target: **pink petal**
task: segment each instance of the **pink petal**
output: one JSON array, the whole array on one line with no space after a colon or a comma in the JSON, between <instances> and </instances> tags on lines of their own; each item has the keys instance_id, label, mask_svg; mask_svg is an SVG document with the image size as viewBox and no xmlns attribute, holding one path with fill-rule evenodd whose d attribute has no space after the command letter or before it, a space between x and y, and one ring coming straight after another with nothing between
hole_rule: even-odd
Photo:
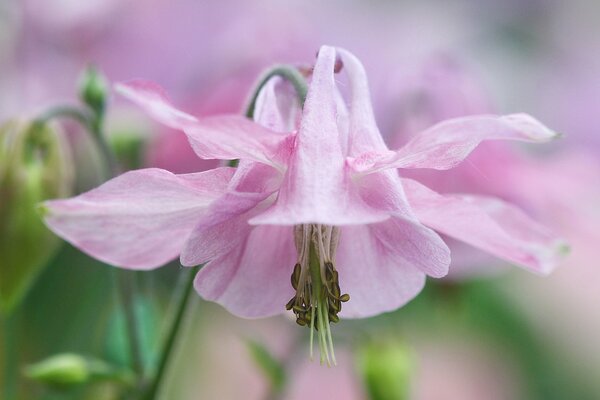
<instances>
[{"instance_id":1,"label":"pink petal","mask_svg":"<svg viewBox=\"0 0 600 400\"><path fill-rule=\"evenodd\" d=\"M343 304L341 316L347 318L358 318L367 317L394 310L405 304L413 298L423 289L425 282L425 274L417 268L409 263L400 262L385 244L381 242L368 226L345 226L342 230L336 260L336 268L338 269L341 292L350 294L350 301Z\"/></svg>"},{"instance_id":2,"label":"pink petal","mask_svg":"<svg viewBox=\"0 0 600 400\"><path fill-rule=\"evenodd\" d=\"M367 175L359 178L359 183L361 190L361 194L366 204L376 209L387 212L393 217L383 222L371 225L372 230L381 243L385 244L390 250L396 254L396 259L403 263L407 262L429 275L435 277L441 277L447 274L450 261L450 251L442 239L435 232L421 224L409 206L400 178L395 171L384 171Z\"/></svg>"},{"instance_id":3,"label":"pink petal","mask_svg":"<svg viewBox=\"0 0 600 400\"><path fill-rule=\"evenodd\" d=\"M171 103L164 89L153 82L142 80L134 80L122 83L117 83L114 90L139 106L153 118L159 122L174 129L178 129L182 130L186 127L192 124L198 123L198 119L174 107Z\"/></svg>"},{"instance_id":4,"label":"pink petal","mask_svg":"<svg viewBox=\"0 0 600 400\"><path fill-rule=\"evenodd\" d=\"M279 77L272 77L264 86L257 98L254 114L254 120L260 124L274 131L285 133L295 131L300 117L301 111L295 91L288 82Z\"/></svg>"},{"instance_id":5,"label":"pink petal","mask_svg":"<svg viewBox=\"0 0 600 400\"><path fill-rule=\"evenodd\" d=\"M264 210L264 206L257 208L259 204L279 188L281 181L281 174L276 170L266 165L246 160L241 160L226 192L219 199L214 202L209 211L197 224L183 250L181 256L181 263L186 266L192 266L201 264L233 251L235 247L241 246L246 239L252 228L248 223L249 218ZM282 109L278 100L282 91L280 78L274 78L269 81L260 92L256 103L254 117L258 123L268 125L275 130L285 129L285 125L292 122L286 119L292 114L291 109ZM293 102L289 101L285 106L294 108Z\"/></svg>"},{"instance_id":6,"label":"pink petal","mask_svg":"<svg viewBox=\"0 0 600 400\"><path fill-rule=\"evenodd\" d=\"M421 133L396 152L382 152L374 151L365 153L358 157L348 160L350 165L359 173L369 173L389 168L430 168L440 170L446 170L454 167L461 162L484 140L516 140L530 142L546 142L559 136L528 114L512 114L504 116L486 115L457 118L442 122Z\"/></svg>"},{"instance_id":7,"label":"pink petal","mask_svg":"<svg viewBox=\"0 0 600 400\"><path fill-rule=\"evenodd\" d=\"M565 243L551 232L514 207L497 199L475 196L463 196L457 195L443 196L412 180L402 179L410 202L420 221L434 229L539 274L547 274L556 266L566 249Z\"/></svg>"},{"instance_id":8,"label":"pink petal","mask_svg":"<svg viewBox=\"0 0 600 400\"><path fill-rule=\"evenodd\" d=\"M132 81L114 86L118 92L138 105L152 117L158 121L170 127L183 130L188 137L189 142L198 156L205 159L249 159L273 165L281 169L283 161L288 155L292 138L264 127L239 115L225 115L206 118L200 120L175 108L166 97L163 90L156 84L144 81Z\"/></svg>"},{"instance_id":9,"label":"pink petal","mask_svg":"<svg viewBox=\"0 0 600 400\"><path fill-rule=\"evenodd\" d=\"M195 287L197 291L204 299L217 302L235 315L248 318L253 318L271 316L285 312L285 304L293 296L294 291L289 281L296 259L296 254L293 242L293 227L267 226L260 226L253 228L240 245L235 247L228 253L212 261L200 270L195 281Z\"/></svg>"},{"instance_id":10,"label":"pink petal","mask_svg":"<svg viewBox=\"0 0 600 400\"><path fill-rule=\"evenodd\" d=\"M428 275L437 278L447 275L451 259L450 250L438 234L418 222L395 217L381 223L370 225L371 233L386 250L393 259L400 265L412 265Z\"/></svg>"},{"instance_id":11,"label":"pink petal","mask_svg":"<svg viewBox=\"0 0 600 400\"><path fill-rule=\"evenodd\" d=\"M369 151L386 151L387 147L382 137L376 124L371 102L371 98L366 73L362 64L354 55L343 49L338 48L337 51L343 61L344 69L348 75L351 87L350 118L350 151L349 155L354 156Z\"/></svg>"},{"instance_id":12,"label":"pink petal","mask_svg":"<svg viewBox=\"0 0 600 400\"><path fill-rule=\"evenodd\" d=\"M335 49L325 46L320 49L304 109L300 130L278 198L273 207L249 222L255 224L282 224L291 225L303 223L319 223L335 225L367 223L384 220L388 215L371 209L362 202L351 180L350 171L346 167L341 145L339 129L336 120L336 90L334 78Z\"/></svg>"},{"instance_id":13,"label":"pink petal","mask_svg":"<svg viewBox=\"0 0 600 400\"><path fill-rule=\"evenodd\" d=\"M150 269L158 267L177 257L191 231L211 203L225 190L234 170L230 168L221 168L200 173L176 175L161 169L148 169L128 172L86 193L71 199L44 202L45 220L50 229L83 251L109 264L134 269Z\"/></svg>"},{"instance_id":14,"label":"pink petal","mask_svg":"<svg viewBox=\"0 0 600 400\"><path fill-rule=\"evenodd\" d=\"M212 204L205 216L200 219L190 235L181 255L181 261L184 266L192 266L204 263L231 251L236 247L242 246L245 239L252 229L248 222L249 218L264 210L264 206L257 208L260 203L278 189L279 175L274 169L258 163L250 162L246 164L240 164L226 192Z\"/></svg>"}]
</instances>

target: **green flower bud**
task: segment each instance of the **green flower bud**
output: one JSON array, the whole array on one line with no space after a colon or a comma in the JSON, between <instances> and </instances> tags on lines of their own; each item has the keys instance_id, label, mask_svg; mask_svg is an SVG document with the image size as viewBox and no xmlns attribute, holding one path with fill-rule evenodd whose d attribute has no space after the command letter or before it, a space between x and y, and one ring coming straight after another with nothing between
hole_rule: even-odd
<instances>
[{"instance_id":1,"label":"green flower bud","mask_svg":"<svg viewBox=\"0 0 600 400\"><path fill-rule=\"evenodd\" d=\"M134 378L132 372L116 368L101 360L85 357L78 354L65 353L52 356L46 359L25 368L24 373L28 378L56 388L66 388L91 382L106 381L114 381L126 385L132 384Z\"/></svg>"},{"instance_id":2,"label":"green flower bud","mask_svg":"<svg viewBox=\"0 0 600 400\"><path fill-rule=\"evenodd\" d=\"M357 357L358 370L362 376L368 393L371 400L407 400L410 396L410 383L412 367L413 365L411 352L406 346L396 341L389 341L387 342L376 342L370 343L361 348Z\"/></svg>"},{"instance_id":3,"label":"green flower bud","mask_svg":"<svg viewBox=\"0 0 600 400\"><path fill-rule=\"evenodd\" d=\"M105 111L108 88L107 80L95 67L91 66L84 70L81 76L79 86L79 93L80 99L98 115L102 115Z\"/></svg>"},{"instance_id":4,"label":"green flower bud","mask_svg":"<svg viewBox=\"0 0 600 400\"><path fill-rule=\"evenodd\" d=\"M0 293L0 312L8 313L18 304L42 269L58 247L60 240L44 226L36 210L37 204L45 199L65 197L71 195L73 183L73 172L70 154L64 136L51 125L12 120L0 126Z\"/></svg>"},{"instance_id":5,"label":"green flower bud","mask_svg":"<svg viewBox=\"0 0 600 400\"><path fill-rule=\"evenodd\" d=\"M28 378L53 386L64 387L82 384L88 382L90 375L86 359L80 355L74 354L59 354L29 366L23 371Z\"/></svg>"}]
</instances>

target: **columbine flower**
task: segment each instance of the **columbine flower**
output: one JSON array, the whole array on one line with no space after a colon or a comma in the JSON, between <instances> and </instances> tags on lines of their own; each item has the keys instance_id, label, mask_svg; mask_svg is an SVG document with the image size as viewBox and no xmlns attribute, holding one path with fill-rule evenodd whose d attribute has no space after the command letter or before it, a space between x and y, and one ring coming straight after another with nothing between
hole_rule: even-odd
<instances>
[{"instance_id":1,"label":"columbine flower","mask_svg":"<svg viewBox=\"0 0 600 400\"><path fill-rule=\"evenodd\" d=\"M426 130L398 151L388 151L374 122L365 73L359 61L347 51L324 46L320 49L303 111L291 100L288 86L274 78L261 93L254 122L239 116L222 116L199 119L173 108L159 88L143 81L120 85L118 90L164 124L184 131L197 154L202 158L241 159L238 169L222 168L196 174L178 176L156 169L129 172L75 199L47 202L47 224L56 232L91 255L118 266L139 269L154 268L179 255L185 267L206 263L196 277L195 288L203 298L218 302L234 314L246 317L261 317L281 313L286 307L294 312L298 323L317 331L322 360L334 360L329 325L342 317L364 317L399 308L421 291L426 276L441 277L447 273L451 252L432 228L539 273L547 273L556 262L558 239L520 212L499 200L460 196L444 197L413 181L400 178L395 168L423 168L448 169L458 164L484 139L511 139L539 142L550 140L556 135L528 115L480 116L450 120ZM337 55L349 77L351 96L348 111L333 79Z\"/></svg>"}]
</instances>

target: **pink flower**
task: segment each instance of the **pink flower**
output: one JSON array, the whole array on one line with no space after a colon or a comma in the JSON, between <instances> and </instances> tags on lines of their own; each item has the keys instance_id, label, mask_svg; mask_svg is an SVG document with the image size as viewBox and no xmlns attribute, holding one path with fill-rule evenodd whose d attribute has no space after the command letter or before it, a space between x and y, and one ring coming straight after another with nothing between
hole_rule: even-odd
<instances>
[{"instance_id":1,"label":"pink flower","mask_svg":"<svg viewBox=\"0 0 600 400\"><path fill-rule=\"evenodd\" d=\"M185 132L198 157L210 159L241 159L239 169L221 168L196 174L176 175L156 169L129 172L89 192L72 199L47 202L46 222L51 229L84 251L110 264L135 269L153 269L180 255L182 265L191 266L207 263L197 275L195 286L201 297L220 303L234 314L245 317L261 317L281 313L286 305L296 314L298 324L319 328L319 345L327 358L332 345L328 323L343 317L365 317L399 308L422 290L426 275L439 278L447 274L451 253L434 229L539 273L548 273L556 264L563 242L515 208L499 200L474 196L442 196L413 180L399 178L395 168L449 169L460 163L481 141L499 138L543 143L556 135L530 116L519 114L504 116L484 115L445 121L425 131L397 151L388 150L375 124L365 72L359 60L345 50L324 46L319 52L303 111L294 102L288 85L276 79L270 81L260 95L254 122L235 114L199 119L174 108L158 86L142 81L119 85L119 91L162 123ZM350 109L346 108L333 75L337 56L341 59L350 82Z\"/></svg>"}]
</instances>

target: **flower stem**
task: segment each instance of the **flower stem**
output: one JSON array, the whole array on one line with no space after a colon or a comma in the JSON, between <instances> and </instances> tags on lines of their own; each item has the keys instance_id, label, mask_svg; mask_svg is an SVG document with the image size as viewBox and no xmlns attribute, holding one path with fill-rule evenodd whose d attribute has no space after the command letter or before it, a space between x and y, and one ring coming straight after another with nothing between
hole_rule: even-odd
<instances>
[{"instance_id":1,"label":"flower stem","mask_svg":"<svg viewBox=\"0 0 600 400\"><path fill-rule=\"evenodd\" d=\"M142 398L144 400L153 400L157 398L158 391L164 378L167 367L175 346L177 337L182 325L186 311L189 305L191 296L193 292L193 284L196 272L196 268L189 268L185 277L184 287L179 299L175 316L162 348L161 355L156 371L151 380L150 385Z\"/></svg>"},{"instance_id":2,"label":"flower stem","mask_svg":"<svg viewBox=\"0 0 600 400\"><path fill-rule=\"evenodd\" d=\"M129 343L132 369L139 377L143 376L144 370L144 364L141 352L141 346L138 326L138 322L135 311L135 298L136 288L134 271L117 271L116 282L118 288L119 298L124 314L126 326L126 331L129 337Z\"/></svg>"},{"instance_id":3,"label":"flower stem","mask_svg":"<svg viewBox=\"0 0 600 400\"><path fill-rule=\"evenodd\" d=\"M245 115L250 119L253 119L257 99L261 89L272 77L279 76L291 83L295 89L301 109L303 108L306 98L308 90L308 86L304 77L294 66L288 65L276 65L267 71L259 80L254 90L247 107Z\"/></svg>"},{"instance_id":4,"label":"flower stem","mask_svg":"<svg viewBox=\"0 0 600 400\"><path fill-rule=\"evenodd\" d=\"M73 120L77 122L88 131L92 134L92 138L105 164L106 172L106 177L109 178L116 176L119 172L118 163L114 154L110 148L102 131L102 115L96 115L89 112L70 105L63 105L52 108L36 120L37 123L45 123L52 119L59 118L65 118Z\"/></svg>"},{"instance_id":5,"label":"flower stem","mask_svg":"<svg viewBox=\"0 0 600 400\"><path fill-rule=\"evenodd\" d=\"M257 98L260 92L264 86L272 77L279 76L291 83L295 89L301 109L303 109L308 90L308 86L304 77L294 66L288 65L276 65L265 72L256 85L251 97L246 108L245 116L253 121ZM239 160L235 159L230 161L226 164L230 167L237 167Z\"/></svg>"}]
</instances>

